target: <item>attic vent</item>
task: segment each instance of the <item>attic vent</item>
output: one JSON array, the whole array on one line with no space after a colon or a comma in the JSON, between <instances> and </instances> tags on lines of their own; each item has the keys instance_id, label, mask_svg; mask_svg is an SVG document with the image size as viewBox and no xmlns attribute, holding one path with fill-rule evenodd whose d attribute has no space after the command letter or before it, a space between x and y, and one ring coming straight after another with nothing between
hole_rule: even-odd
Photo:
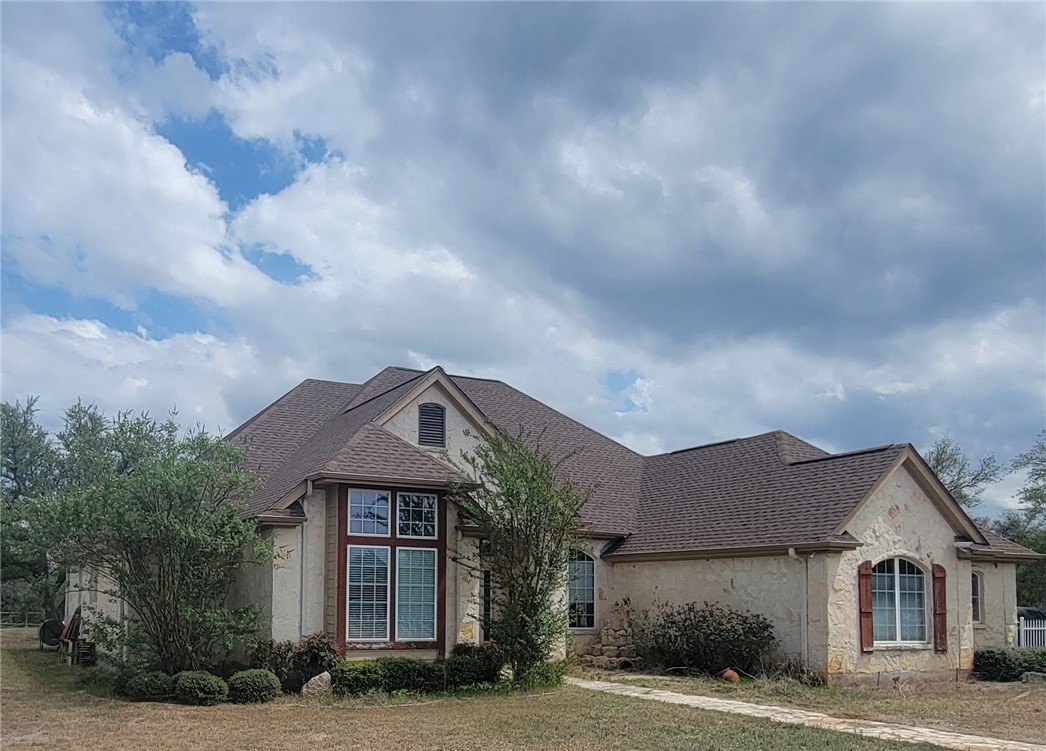
<instances>
[{"instance_id":1,"label":"attic vent","mask_svg":"<svg viewBox=\"0 0 1046 751\"><path fill-rule=\"evenodd\" d=\"M445 446L445 410L443 406L433 403L427 403L419 406L419 444L426 446L436 446L441 447Z\"/></svg>"}]
</instances>

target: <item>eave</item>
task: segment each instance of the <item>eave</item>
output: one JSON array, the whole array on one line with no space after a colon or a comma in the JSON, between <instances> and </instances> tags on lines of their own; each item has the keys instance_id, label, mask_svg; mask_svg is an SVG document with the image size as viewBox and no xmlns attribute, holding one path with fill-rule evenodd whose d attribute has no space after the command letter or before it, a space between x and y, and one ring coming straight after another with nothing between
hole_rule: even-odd
<instances>
[{"instance_id":1,"label":"eave","mask_svg":"<svg viewBox=\"0 0 1046 751\"><path fill-rule=\"evenodd\" d=\"M603 560L622 563L725 558L760 557L789 555L791 550L798 554L827 553L843 552L859 548L862 544L857 541L834 541L812 542L778 545L726 547L728 548L704 548L664 551L643 551L619 553L608 553L602 556Z\"/></svg>"}]
</instances>

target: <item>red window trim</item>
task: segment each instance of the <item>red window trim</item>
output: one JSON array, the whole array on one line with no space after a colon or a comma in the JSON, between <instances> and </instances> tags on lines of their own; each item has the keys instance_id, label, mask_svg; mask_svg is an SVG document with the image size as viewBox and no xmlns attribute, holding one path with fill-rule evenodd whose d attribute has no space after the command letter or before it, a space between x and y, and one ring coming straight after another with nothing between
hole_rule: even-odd
<instances>
[{"instance_id":1,"label":"red window trim","mask_svg":"<svg viewBox=\"0 0 1046 751\"><path fill-rule=\"evenodd\" d=\"M390 492L390 536L376 537L372 535L349 535L348 530L348 505L350 484L338 484L338 546L336 642L343 651L391 650L437 650L440 655L445 654L446 634L446 589L447 547L446 492L402 486L350 486L355 489L380 490ZM394 571L397 547L435 548L437 558L436 641L388 641L346 642L347 573L347 551L349 545L358 545L388 547L390 552L389 623L390 635L396 635L396 577ZM399 537L395 517L398 492L436 494L438 538Z\"/></svg>"}]
</instances>

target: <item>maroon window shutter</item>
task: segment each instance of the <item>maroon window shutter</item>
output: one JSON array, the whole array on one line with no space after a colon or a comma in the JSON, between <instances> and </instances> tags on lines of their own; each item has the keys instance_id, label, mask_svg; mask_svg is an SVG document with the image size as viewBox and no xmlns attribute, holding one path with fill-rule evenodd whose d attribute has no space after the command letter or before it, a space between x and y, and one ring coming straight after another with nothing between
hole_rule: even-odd
<instances>
[{"instance_id":1,"label":"maroon window shutter","mask_svg":"<svg viewBox=\"0 0 1046 751\"><path fill-rule=\"evenodd\" d=\"M944 567L939 564L933 564L932 568L933 588L933 621L934 651L940 653L947 653L947 614L946 571Z\"/></svg>"},{"instance_id":2,"label":"maroon window shutter","mask_svg":"<svg viewBox=\"0 0 1046 751\"><path fill-rule=\"evenodd\" d=\"M873 649L872 578L872 561L863 561L858 568L859 623L861 651L870 653Z\"/></svg>"}]
</instances>

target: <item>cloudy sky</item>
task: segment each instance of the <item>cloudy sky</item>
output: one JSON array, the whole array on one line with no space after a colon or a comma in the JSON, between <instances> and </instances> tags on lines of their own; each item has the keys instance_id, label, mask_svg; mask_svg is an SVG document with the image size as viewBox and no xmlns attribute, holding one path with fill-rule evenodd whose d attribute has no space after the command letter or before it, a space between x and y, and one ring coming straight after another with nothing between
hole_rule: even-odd
<instances>
[{"instance_id":1,"label":"cloudy sky","mask_svg":"<svg viewBox=\"0 0 1046 751\"><path fill-rule=\"evenodd\" d=\"M1044 90L1046 16L1042 5L396 4L6 4L2 6L2 165L3 399L39 394L43 418L53 427L77 396L116 409L180 410L181 420L227 431L307 376L360 382L388 363L501 379L643 452L656 452L782 428L836 451L907 440L922 448L948 435L974 455L993 450L1004 459L1028 447L1046 423L1046 193ZM996 505L1013 490L1013 481L991 492Z\"/></svg>"}]
</instances>

